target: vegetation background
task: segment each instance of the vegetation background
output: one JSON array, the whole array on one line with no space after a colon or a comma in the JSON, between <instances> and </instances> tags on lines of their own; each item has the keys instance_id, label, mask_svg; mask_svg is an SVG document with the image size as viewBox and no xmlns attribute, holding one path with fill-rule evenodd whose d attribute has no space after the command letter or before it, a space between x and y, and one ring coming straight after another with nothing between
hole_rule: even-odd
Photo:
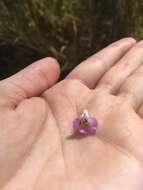
<instances>
[{"instance_id":1,"label":"vegetation background","mask_svg":"<svg viewBox=\"0 0 143 190\"><path fill-rule=\"evenodd\" d=\"M140 40L143 36L143 0L1 0L0 3L0 79L7 77L20 70L27 65L40 58L51 56L57 58L61 65L62 69L62 78L74 67L84 59L113 41L126 36L133 36Z\"/></svg>"}]
</instances>

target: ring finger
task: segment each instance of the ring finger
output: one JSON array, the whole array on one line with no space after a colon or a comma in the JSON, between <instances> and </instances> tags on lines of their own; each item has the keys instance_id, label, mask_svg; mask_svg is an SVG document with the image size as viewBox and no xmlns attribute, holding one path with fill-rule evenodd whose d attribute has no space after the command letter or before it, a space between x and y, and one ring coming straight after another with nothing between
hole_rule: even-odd
<instances>
[{"instance_id":1,"label":"ring finger","mask_svg":"<svg viewBox=\"0 0 143 190\"><path fill-rule=\"evenodd\" d=\"M114 94L116 94L118 91L120 87L124 82L133 72L140 67L143 62L143 41L140 41L129 50L124 57L120 59L120 61L116 64L107 72L106 73L103 77L99 82L97 88L103 89L109 93Z\"/></svg>"},{"instance_id":2,"label":"ring finger","mask_svg":"<svg viewBox=\"0 0 143 190\"><path fill-rule=\"evenodd\" d=\"M121 87L119 91L119 94L122 96L127 95L127 96L131 101L132 104L136 111L139 108L143 102L143 65L140 67L129 77L128 78L125 82Z\"/></svg>"}]
</instances>

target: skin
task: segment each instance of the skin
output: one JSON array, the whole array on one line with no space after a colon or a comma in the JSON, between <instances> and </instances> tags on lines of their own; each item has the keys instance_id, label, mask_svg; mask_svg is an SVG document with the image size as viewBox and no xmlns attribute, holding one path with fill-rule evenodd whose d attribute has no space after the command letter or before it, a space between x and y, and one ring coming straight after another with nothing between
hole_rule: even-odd
<instances>
[{"instance_id":1,"label":"skin","mask_svg":"<svg viewBox=\"0 0 143 190\"><path fill-rule=\"evenodd\" d=\"M125 38L110 45L96 54L84 61L69 74L66 79L57 83L56 82L60 73L58 63L53 58L46 58L35 63L19 73L11 77L0 82L0 186L2 190L73 190L77 189L88 190L141 190L143 186L143 105L143 42L137 42L131 38ZM81 137L73 136L72 125L73 120L81 114L85 108L90 114L96 116L99 123L99 127L95 136L91 136Z\"/></svg>"}]
</instances>

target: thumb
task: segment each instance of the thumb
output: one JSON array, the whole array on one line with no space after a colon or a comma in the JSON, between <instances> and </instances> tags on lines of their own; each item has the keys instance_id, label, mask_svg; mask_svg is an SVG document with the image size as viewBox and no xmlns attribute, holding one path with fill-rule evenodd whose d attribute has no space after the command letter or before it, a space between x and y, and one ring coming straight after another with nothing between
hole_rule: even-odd
<instances>
[{"instance_id":1,"label":"thumb","mask_svg":"<svg viewBox=\"0 0 143 190\"><path fill-rule=\"evenodd\" d=\"M14 107L21 101L26 98L29 98L34 96L38 96L44 91L48 88L52 86L58 79L60 72L60 70L59 65L55 59L51 58L45 58L35 62L21 71L14 75L0 82L0 105L6 105Z\"/></svg>"}]
</instances>

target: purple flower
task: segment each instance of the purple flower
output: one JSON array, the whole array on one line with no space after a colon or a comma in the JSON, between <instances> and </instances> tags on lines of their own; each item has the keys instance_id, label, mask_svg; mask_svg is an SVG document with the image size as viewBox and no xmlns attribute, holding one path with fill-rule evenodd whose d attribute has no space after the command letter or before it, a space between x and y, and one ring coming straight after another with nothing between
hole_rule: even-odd
<instances>
[{"instance_id":1,"label":"purple flower","mask_svg":"<svg viewBox=\"0 0 143 190\"><path fill-rule=\"evenodd\" d=\"M97 130L98 124L96 118L92 116L89 116L87 111L85 110L81 116L77 118L73 121L73 128L75 133L83 134L86 135L91 134L89 135L94 135L96 132L96 128Z\"/></svg>"}]
</instances>

